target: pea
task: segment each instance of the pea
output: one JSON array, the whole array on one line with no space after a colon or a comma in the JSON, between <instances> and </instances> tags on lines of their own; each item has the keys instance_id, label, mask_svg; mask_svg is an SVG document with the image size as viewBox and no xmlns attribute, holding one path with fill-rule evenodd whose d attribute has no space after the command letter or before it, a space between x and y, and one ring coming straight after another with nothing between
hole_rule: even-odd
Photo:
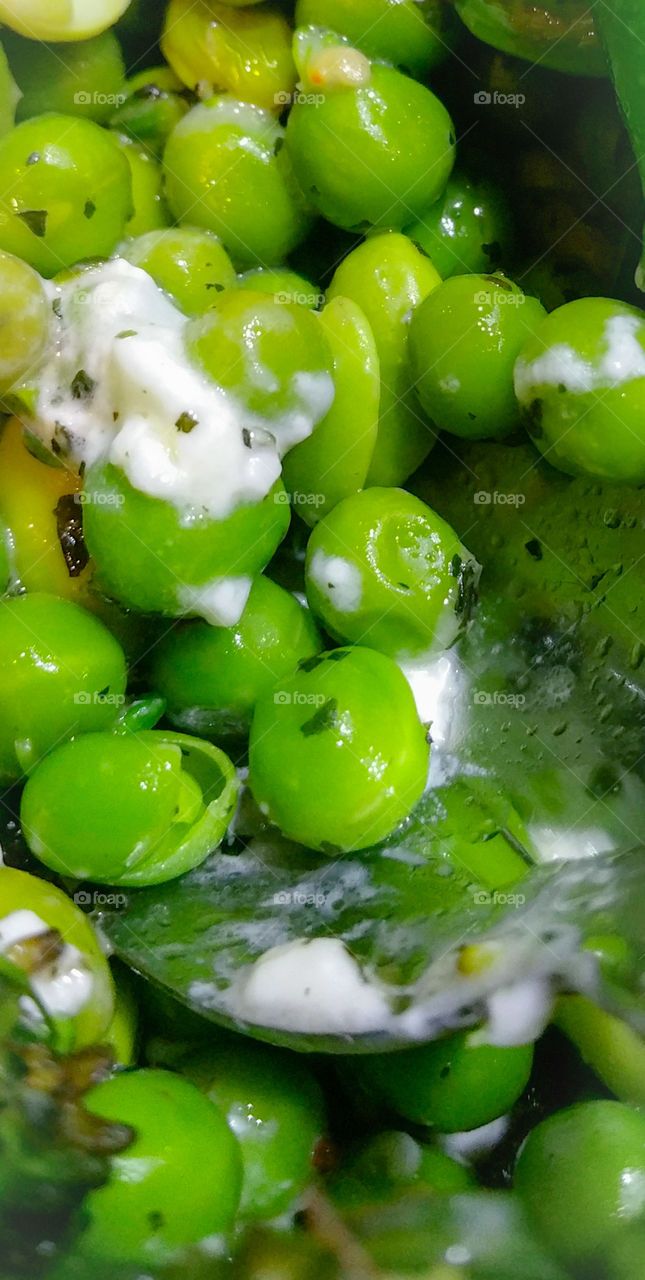
<instances>
[{"instance_id":1,"label":"pea","mask_svg":"<svg viewBox=\"0 0 645 1280\"><path fill-rule=\"evenodd\" d=\"M118 1065L129 1067L135 1063L139 1018L137 1001L135 996L132 982L125 967L121 966L117 971L115 978L116 996L114 1014L105 1032L101 1038L103 1043L110 1048Z\"/></svg>"},{"instance_id":2,"label":"pea","mask_svg":"<svg viewBox=\"0 0 645 1280\"><path fill-rule=\"evenodd\" d=\"M18 778L35 767L43 755L71 735L109 727L124 696L126 677L124 655L120 646L102 623L77 605L54 596L36 593L0 600L0 699L3 709L0 737L0 777L7 782Z\"/></svg>"},{"instance_id":3,"label":"pea","mask_svg":"<svg viewBox=\"0 0 645 1280\"><path fill-rule=\"evenodd\" d=\"M129 165L132 185L132 196L134 212L126 224L125 231L126 236L137 236L169 226L170 218L163 194L163 176L160 166L148 152L124 134L116 134L118 144Z\"/></svg>"},{"instance_id":4,"label":"pea","mask_svg":"<svg viewBox=\"0 0 645 1280\"><path fill-rule=\"evenodd\" d=\"M407 73L420 77L443 60L449 49L453 24L441 0L388 0L296 0L295 26L316 25L330 28L347 37L369 57L393 63Z\"/></svg>"},{"instance_id":5,"label":"pea","mask_svg":"<svg viewBox=\"0 0 645 1280\"><path fill-rule=\"evenodd\" d=\"M14 127L17 104L20 98L20 90L13 77L3 45L0 45L0 137L8 132Z\"/></svg>"},{"instance_id":6,"label":"pea","mask_svg":"<svg viewBox=\"0 0 645 1280\"><path fill-rule=\"evenodd\" d=\"M184 94L184 87L179 79L168 66L144 69L131 77L124 85L123 98L110 117L110 126L131 138L156 158L161 158L166 141L173 128L189 109L189 102Z\"/></svg>"},{"instance_id":7,"label":"pea","mask_svg":"<svg viewBox=\"0 0 645 1280\"><path fill-rule=\"evenodd\" d=\"M8 253L0 252L0 297L3 306L0 315L0 396L6 396L21 379L36 366L45 348L50 331L51 309L40 278L35 271L19 258Z\"/></svg>"},{"instance_id":8,"label":"pea","mask_svg":"<svg viewBox=\"0 0 645 1280\"><path fill-rule=\"evenodd\" d=\"M167 881L199 864L224 836L235 802L238 787L232 764L222 752L198 740L154 730L137 733L115 734L99 733L85 734L55 749L35 770L23 792L21 803L21 827L30 849L46 865L60 874L112 885L146 885Z\"/></svg>"},{"instance_id":9,"label":"pea","mask_svg":"<svg viewBox=\"0 0 645 1280\"><path fill-rule=\"evenodd\" d=\"M374 63L366 83L325 92L325 82L310 85L322 91L301 94L287 119L286 144L301 189L317 212L341 228L362 230L371 226L398 227L418 216L442 194L454 162L454 131L451 119L441 102L429 90L390 67ZM346 57L340 44L338 58Z\"/></svg>"},{"instance_id":10,"label":"pea","mask_svg":"<svg viewBox=\"0 0 645 1280\"><path fill-rule=\"evenodd\" d=\"M320 322L328 342L332 358L335 391L333 403L310 437L295 446L284 459L283 477L292 501L302 519L312 526L341 499L361 488L366 482L377 439L380 396L379 360L373 333L363 312L351 299L336 297L321 312Z\"/></svg>"},{"instance_id":11,"label":"pea","mask_svg":"<svg viewBox=\"0 0 645 1280\"><path fill-rule=\"evenodd\" d=\"M332 651L301 664L300 669L256 705L251 731L249 785L264 814L287 836L307 846L328 853L361 848L384 838L408 815L425 787L429 750L409 686L395 663L376 651L358 648Z\"/></svg>"},{"instance_id":12,"label":"pea","mask_svg":"<svg viewBox=\"0 0 645 1280\"><path fill-rule=\"evenodd\" d=\"M46 44L6 32L4 40L12 71L22 95L17 107L16 118L18 122L52 111L67 115L78 115L102 124L107 122L124 88L125 68L120 45L113 32L106 31L91 39L71 43Z\"/></svg>"},{"instance_id":13,"label":"pea","mask_svg":"<svg viewBox=\"0 0 645 1280\"><path fill-rule=\"evenodd\" d=\"M114 138L92 121L58 114L45 114L23 122L0 140L0 248L16 254L47 278L84 258L109 256L121 237L132 211L132 193L129 167Z\"/></svg>"},{"instance_id":14,"label":"pea","mask_svg":"<svg viewBox=\"0 0 645 1280\"><path fill-rule=\"evenodd\" d=\"M371 237L348 255L335 272L328 294L330 300L343 296L351 299L360 306L372 329L379 359L381 384L378 434L366 482L373 485L394 485L402 483L416 468L431 449L436 437L432 427L422 416L413 390L408 351L409 326L414 309L441 283L440 276L426 256L420 252L407 237L397 234L382 234Z\"/></svg>"},{"instance_id":15,"label":"pea","mask_svg":"<svg viewBox=\"0 0 645 1280\"><path fill-rule=\"evenodd\" d=\"M188 227L152 230L125 244L120 252L126 260L148 272L159 286L170 294L174 302L188 315L202 315L210 308L217 293L234 286L236 279L233 267L227 254L218 238L210 232Z\"/></svg>"},{"instance_id":16,"label":"pea","mask_svg":"<svg viewBox=\"0 0 645 1280\"><path fill-rule=\"evenodd\" d=\"M645 313L610 298L583 298L559 307L543 320L533 337L527 336L515 368L515 390L527 429L539 450L553 466L569 474L587 474L601 479L637 484L645 481Z\"/></svg>"},{"instance_id":17,"label":"pea","mask_svg":"<svg viewBox=\"0 0 645 1280\"><path fill-rule=\"evenodd\" d=\"M295 303L280 303L264 293L235 289L217 295L207 315L194 320L188 326L186 337L188 351L214 381L233 394L248 415L251 430L254 418L260 430L267 428L276 438L282 452L306 437L331 406L334 396L334 386L331 372L332 358L319 317Z\"/></svg>"},{"instance_id":18,"label":"pea","mask_svg":"<svg viewBox=\"0 0 645 1280\"><path fill-rule=\"evenodd\" d=\"M114 986L108 965L90 922L80 909L57 887L25 872L2 866L0 870L0 954L23 971L29 981L32 991L49 1020L52 1046L60 1052L77 1051L104 1039L115 1012Z\"/></svg>"},{"instance_id":19,"label":"pea","mask_svg":"<svg viewBox=\"0 0 645 1280\"><path fill-rule=\"evenodd\" d=\"M291 674L301 660L311 657L322 648L322 642L312 617L288 592L260 574L254 581L247 604L238 624L229 628L213 628L202 622L183 623L163 638L153 652L150 681L167 700L167 717L179 728L205 736L224 739L248 736L253 710L257 702L278 680Z\"/></svg>"},{"instance_id":20,"label":"pea","mask_svg":"<svg viewBox=\"0 0 645 1280\"><path fill-rule=\"evenodd\" d=\"M510 433L517 425L518 413L513 390L513 369L518 355L528 337L539 325L546 313L537 299L524 295L520 289L504 276L459 275L446 280L416 311L410 324L410 359L420 404L438 427L458 436L471 439L500 438Z\"/></svg>"},{"instance_id":21,"label":"pea","mask_svg":"<svg viewBox=\"0 0 645 1280\"><path fill-rule=\"evenodd\" d=\"M532 1130L520 1151L515 1170L515 1186L535 1227L557 1254L577 1265L604 1256L625 1228L643 1223L645 1212L645 1116L617 1101L601 1100L580 1103L550 1116Z\"/></svg>"},{"instance_id":22,"label":"pea","mask_svg":"<svg viewBox=\"0 0 645 1280\"><path fill-rule=\"evenodd\" d=\"M92 1114L132 1127L135 1136L130 1146L111 1160L107 1184L89 1192L82 1203L77 1249L84 1259L132 1266L135 1262L148 1270L171 1260L179 1249L230 1230L237 1209L242 1177L240 1149L221 1112L188 1081L163 1070L145 1069L119 1074L94 1087L86 1096L85 1105Z\"/></svg>"},{"instance_id":23,"label":"pea","mask_svg":"<svg viewBox=\"0 0 645 1280\"><path fill-rule=\"evenodd\" d=\"M87 546L96 565L96 577L103 589L127 606L140 611L178 616L198 614L216 625L233 625L238 621L247 599L253 576L266 566L285 535L290 521L289 504L281 484L276 485L262 502L240 506L227 518L218 521L199 516L187 524L176 507L136 490L116 467L100 463L89 469L85 479L84 530Z\"/></svg>"},{"instance_id":24,"label":"pea","mask_svg":"<svg viewBox=\"0 0 645 1280\"><path fill-rule=\"evenodd\" d=\"M498 1047L480 1043L477 1032L460 1032L420 1047L395 1053L365 1057L350 1064L362 1087L378 1097L395 1113L414 1123L431 1126L442 1132L449 1133L478 1128L506 1113L524 1090L530 1075L533 1058L533 1045Z\"/></svg>"},{"instance_id":25,"label":"pea","mask_svg":"<svg viewBox=\"0 0 645 1280\"><path fill-rule=\"evenodd\" d=\"M453 1195L472 1189L474 1179L469 1171L442 1151L440 1147L417 1141L408 1133L400 1130L383 1130L361 1142L344 1161L338 1173L331 1181L333 1200L344 1208L359 1206L371 1201L379 1202L392 1195L393 1190L413 1187L428 1188L436 1195Z\"/></svg>"},{"instance_id":26,"label":"pea","mask_svg":"<svg viewBox=\"0 0 645 1280\"><path fill-rule=\"evenodd\" d=\"M430 258L442 278L466 272L483 272L498 269L509 256L513 238L511 212L502 192L496 184L487 180L474 180L456 169L449 179L445 190L438 200L425 211L419 220L405 227L405 232Z\"/></svg>"},{"instance_id":27,"label":"pea","mask_svg":"<svg viewBox=\"0 0 645 1280\"><path fill-rule=\"evenodd\" d=\"M376 487L365 490L341 501L314 529L307 547L306 586L309 605L331 635L342 642L363 643L399 659L450 645L468 618L475 596L479 567L450 526L420 500L403 490Z\"/></svg>"},{"instance_id":28,"label":"pea","mask_svg":"<svg viewBox=\"0 0 645 1280\"><path fill-rule=\"evenodd\" d=\"M284 142L284 131L270 113L258 107L223 95L196 106L172 129L164 154L167 199L174 217L181 223L188 222L216 233L240 270L255 265L279 265L306 235L311 220L296 184Z\"/></svg>"},{"instance_id":29,"label":"pea","mask_svg":"<svg viewBox=\"0 0 645 1280\"><path fill-rule=\"evenodd\" d=\"M313 309L317 308L324 300L324 295L308 280L301 275L287 268L268 268L258 267L241 274L237 280L237 287L271 295L280 303L295 303Z\"/></svg>"},{"instance_id":30,"label":"pea","mask_svg":"<svg viewBox=\"0 0 645 1280\"><path fill-rule=\"evenodd\" d=\"M230 5L208 0L169 0L160 47L171 67L190 89L198 88L202 97L208 97L219 90L231 93L241 101L255 104L270 111L280 112L289 101L296 82L296 72L291 49L291 30L287 19L274 8L264 5L232 11Z\"/></svg>"},{"instance_id":31,"label":"pea","mask_svg":"<svg viewBox=\"0 0 645 1280\"><path fill-rule=\"evenodd\" d=\"M182 1073L195 1083L226 1116L230 1127L240 1145L243 1163L243 1180L240 1213L246 1219L268 1219L285 1213L313 1178L313 1155L324 1128L324 1110L322 1096L313 1078L297 1057L239 1039L216 1042L214 1046L200 1051L181 1062Z\"/></svg>"}]
</instances>

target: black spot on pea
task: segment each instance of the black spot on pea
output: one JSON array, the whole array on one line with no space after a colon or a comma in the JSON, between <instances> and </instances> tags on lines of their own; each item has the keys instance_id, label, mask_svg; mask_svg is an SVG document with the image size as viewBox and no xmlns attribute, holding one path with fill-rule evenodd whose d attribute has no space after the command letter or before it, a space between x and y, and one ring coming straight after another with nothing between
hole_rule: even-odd
<instances>
[{"instance_id":1,"label":"black spot on pea","mask_svg":"<svg viewBox=\"0 0 645 1280\"><path fill-rule=\"evenodd\" d=\"M538 539L534 538L525 543L525 548L533 559L540 562L543 558L543 554L541 545Z\"/></svg>"}]
</instances>

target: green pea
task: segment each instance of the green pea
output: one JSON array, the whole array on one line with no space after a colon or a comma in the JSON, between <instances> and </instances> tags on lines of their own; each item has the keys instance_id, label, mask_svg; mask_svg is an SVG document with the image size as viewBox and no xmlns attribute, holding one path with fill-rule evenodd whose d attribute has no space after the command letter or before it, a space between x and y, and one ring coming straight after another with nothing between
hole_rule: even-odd
<instances>
[{"instance_id":1,"label":"green pea","mask_svg":"<svg viewBox=\"0 0 645 1280\"><path fill-rule=\"evenodd\" d=\"M512 244L512 223L510 210L500 188L487 180L473 180L455 169L441 197L427 209L419 220L405 227L405 232L431 259L437 270L444 279L454 274L495 270L508 258Z\"/></svg>"},{"instance_id":2,"label":"green pea","mask_svg":"<svg viewBox=\"0 0 645 1280\"><path fill-rule=\"evenodd\" d=\"M45 594L34 593L0 601L0 700L3 710L0 732L0 779L12 781L35 767L43 755L58 743L74 734L109 728L124 697L126 678L124 655L120 645L98 619L73 603Z\"/></svg>"},{"instance_id":3,"label":"green pea","mask_svg":"<svg viewBox=\"0 0 645 1280\"><path fill-rule=\"evenodd\" d=\"M538 299L527 296L505 276L459 275L447 280L423 302L413 316L410 327L410 359L420 404L439 428L464 438L479 439L504 437L518 425L518 412L513 389L513 369L520 350L546 314Z\"/></svg>"},{"instance_id":4,"label":"green pea","mask_svg":"<svg viewBox=\"0 0 645 1280\"><path fill-rule=\"evenodd\" d=\"M334 394L331 354L318 316L295 303L280 303L265 293L234 289L217 295L208 314L190 322L186 336L188 351L214 381L232 393L247 413L255 415L260 429L267 428L275 435L283 451L307 436L330 407Z\"/></svg>"},{"instance_id":5,"label":"green pea","mask_svg":"<svg viewBox=\"0 0 645 1280\"><path fill-rule=\"evenodd\" d=\"M252 291L270 294L280 303L296 303L314 310L324 302L324 296L308 279L287 268L259 268L254 268L239 276L236 287Z\"/></svg>"},{"instance_id":6,"label":"green pea","mask_svg":"<svg viewBox=\"0 0 645 1280\"><path fill-rule=\"evenodd\" d=\"M108 256L123 235L126 223L132 212L132 193L129 167L114 138L92 121L63 115L45 114L23 122L0 140L0 248L17 254L47 278L85 258Z\"/></svg>"},{"instance_id":7,"label":"green pea","mask_svg":"<svg viewBox=\"0 0 645 1280\"><path fill-rule=\"evenodd\" d=\"M288 592L260 574L254 581L246 606L238 624L229 628L214 628L201 621L182 624L165 636L153 652L149 681L167 699L167 714L172 723L183 730L218 739L248 737L253 710L257 702L278 680L291 674L301 660L311 657L322 649L322 641L312 617Z\"/></svg>"},{"instance_id":8,"label":"green pea","mask_svg":"<svg viewBox=\"0 0 645 1280\"><path fill-rule=\"evenodd\" d=\"M285 16L267 5L232 11L230 5L211 0L169 0L160 46L166 59L186 86L192 89L199 87L200 95L206 98L218 91L229 92L241 101L255 104L270 111L280 112L289 101L296 82L296 71L291 50L291 29Z\"/></svg>"},{"instance_id":9,"label":"green pea","mask_svg":"<svg viewBox=\"0 0 645 1280\"><path fill-rule=\"evenodd\" d=\"M164 156L167 198L173 215L181 223L188 222L216 233L240 270L253 265L275 265L280 263L306 235L311 220L297 187L284 143L284 131L268 111L223 95L194 107L175 127L168 140Z\"/></svg>"},{"instance_id":10,"label":"green pea","mask_svg":"<svg viewBox=\"0 0 645 1280\"><path fill-rule=\"evenodd\" d=\"M441 102L429 90L390 67L374 64L365 83L326 90L326 82L334 74L326 68L320 84L310 71L311 87L321 91L301 94L288 117L285 143L303 193L318 213L342 228L361 230L369 226L400 227L420 214L442 194L454 162L454 131L451 119ZM338 60L346 57L344 45L338 45Z\"/></svg>"},{"instance_id":11,"label":"green pea","mask_svg":"<svg viewBox=\"0 0 645 1280\"><path fill-rule=\"evenodd\" d=\"M31 850L45 865L59 873L111 885L145 885L165 882L197 866L223 838L236 801L237 783L233 765L220 750L196 739L151 730L135 734L87 733L55 749L32 773L21 799L21 828Z\"/></svg>"},{"instance_id":12,"label":"green pea","mask_svg":"<svg viewBox=\"0 0 645 1280\"><path fill-rule=\"evenodd\" d=\"M384 1200L392 1195L393 1191L411 1187L428 1188L436 1195L453 1195L471 1189L474 1181L469 1171L442 1151L440 1147L418 1142L409 1133L398 1130L384 1130L370 1137L349 1153L337 1175L331 1181L332 1198L344 1209Z\"/></svg>"},{"instance_id":13,"label":"green pea","mask_svg":"<svg viewBox=\"0 0 645 1280\"><path fill-rule=\"evenodd\" d=\"M243 1163L243 1180L240 1213L243 1218L273 1218L286 1212L312 1179L314 1151L324 1129L324 1110L321 1094L313 1078L297 1057L246 1041L230 1039L200 1051L181 1063L182 1073L195 1083L226 1116L230 1127L240 1145Z\"/></svg>"},{"instance_id":14,"label":"green pea","mask_svg":"<svg viewBox=\"0 0 645 1280\"><path fill-rule=\"evenodd\" d=\"M95 933L87 917L58 887L25 872L4 866L0 870L0 954L26 974L32 991L48 1021L52 1046L60 1053L76 1051L104 1040L115 1013L115 992L110 970ZM33 941L43 934L43 926L56 932L45 949L39 951Z\"/></svg>"},{"instance_id":15,"label":"green pea","mask_svg":"<svg viewBox=\"0 0 645 1280\"><path fill-rule=\"evenodd\" d=\"M532 337L527 335L515 368L515 391L529 434L541 452L553 466L569 474L585 474L608 480L640 485L645 479L645 314L637 309L606 298L585 298L563 305L543 320Z\"/></svg>"},{"instance_id":16,"label":"green pea","mask_svg":"<svg viewBox=\"0 0 645 1280\"><path fill-rule=\"evenodd\" d=\"M96 566L97 580L104 590L123 604L140 611L175 616L200 615L217 625L233 625L239 619L250 589L252 577L267 565L286 533L290 520L289 504L283 487L279 482L261 502L239 506L228 518L216 521L199 515L189 524L182 520L181 511L160 499L153 498L132 487L122 472L109 464L97 464L88 471L85 480L84 526L85 541Z\"/></svg>"},{"instance_id":17,"label":"green pea","mask_svg":"<svg viewBox=\"0 0 645 1280\"><path fill-rule=\"evenodd\" d=\"M6 33L4 41L12 72L22 93L16 112L17 122L48 112L82 116L101 124L106 123L124 91L125 67L119 42L113 32L106 31L92 39L69 43L47 44Z\"/></svg>"},{"instance_id":18,"label":"green pea","mask_svg":"<svg viewBox=\"0 0 645 1280\"><path fill-rule=\"evenodd\" d=\"M375 487L355 494L339 503L313 530L307 547L306 588L310 606L331 635L342 642L363 643L399 659L451 645L474 604L479 567L451 527L424 503L404 490Z\"/></svg>"},{"instance_id":19,"label":"green pea","mask_svg":"<svg viewBox=\"0 0 645 1280\"><path fill-rule=\"evenodd\" d=\"M4 396L35 367L46 345L51 326L51 307L39 275L21 259L0 251L0 298L2 302L0 313L0 396Z\"/></svg>"},{"instance_id":20,"label":"green pea","mask_svg":"<svg viewBox=\"0 0 645 1280\"><path fill-rule=\"evenodd\" d=\"M295 26L316 25L329 28L348 37L354 45L370 57L392 63L409 74L421 77L445 58L452 40L453 22L440 0L373 0L296 0Z\"/></svg>"},{"instance_id":21,"label":"green pea","mask_svg":"<svg viewBox=\"0 0 645 1280\"><path fill-rule=\"evenodd\" d=\"M533 1058L533 1045L498 1047L480 1043L478 1032L461 1032L424 1046L395 1053L365 1057L350 1063L362 1087L378 1097L395 1113L414 1123L431 1126L441 1132L450 1133L479 1128L506 1113L524 1090L530 1075Z\"/></svg>"},{"instance_id":22,"label":"green pea","mask_svg":"<svg viewBox=\"0 0 645 1280\"><path fill-rule=\"evenodd\" d=\"M84 1259L130 1266L136 1263L148 1270L171 1260L182 1248L231 1229L239 1200L242 1175L240 1149L221 1112L191 1083L168 1071L150 1069L121 1073L93 1088L84 1100L89 1112L133 1129L132 1143L110 1162L110 1173L105 1185L87 1193L81 1208L78 1250Z\"/></svg>"},{"instance_id":23,"label":"green pea","mask_svg":"<svg viewBox=\"0 0 645 1280\"><path fill-rule=\"evenodd\" d=\"M184 86L168 66L161 66L140 71L125 83L122 100L110 117L111 127L128 136L156 157L160 158L170 132L189 109L189 102L184 94Z\"/></svg>"},{"instance_id":24,"label":"green pea","mask_svg":"<svg viewBox=\"0 0 645 1280\"><path fill-rule=\"evenodd\" d=\"M21 94L20 90L13 77L4 47L0 44L0 136L7 133L14 127L16 110Z\"/></svg>"},{"instance_id":25,"label":"green pea","mask_svg":"<svg viewBox=\"0 0 645 1280\"><path fill-rule=\"evenodd\" d=\"M313 525L343 498L365 485L377 440L380 393L379 361L374 337L368 321L358 305L348 298L335 297L321 312L320 322L327 339L332 357L335 392L333 403L310 437L294 447L284 459L283 478L296 511L307 524Z\"/></svg>"},{"instance_id":26,"label":"green pea","mask_svg":"<svg viewBox=\"0 0 645 1280\"><path fill-rule=\"evenodd\" d=\"M371 237L348 255L335 272L328 294L330 301L340 296L350 298L360 306L373 332L380 364L381 390L378 434L366 482L373 485L394 485L402 483L416 468L431 449L436 437L432 428L420 412L413 390L408 351L408 337L410 321L415 308L441 283L441 278L427 257L405 236L398 234L382 234Z\"/></svg>"},{"instance_id":27,"label":"green pea","mask_svg":"<svg viewBox=\"0 0 645 1280\"><path fill-rule=\"evenodd\" d=\"M138 1035L139 1011L132 981L125 966L119 966L115 978L116 995L114 1013L101 1040L112 1052L116 1063L120 1066L129 1067L135 1064Z\"/></svg>"},{"instance_id":28,"label":"green pea","mask_svg":"<svg viewBox=\"0 0 645 1280\"><path fill-rule=\"evenodd\" d=\"M133 213L126 224L124 233L128 236L139 236L145 233L167 227L170 222L170 217L163 194L163 176L160 165L146 150L137 144L125 134L117 134L118 145L129 164L132 188Z\"/></svg>"},{"instance_id":29,"label":"green pea","mask_svg":"<svg viewBox=\"0 0 645 1280\"><path fill-rule=\"evenodd\" d=\"M586 1260L602 1258L626 1227L642 1224L645 1214L645 1115L617 1101L601 1100L580 1103L550 1116L532 1130L520 1151L515 1172L515 1186L536 1228L556 1254L580 1266Z\"/></svg>"},{"instance_id":30,"label":"green pea","mask_svg":"<svg viewBox=\"0 0 645 1280\"><path fill-rule=\"evenodd\" d=\"M429 750L409 686L395 663L376 651L360 648L332 651L301 664L300 669L256 705L251 731L249 785L264 814L287 836L307 846L327 853L362 848L384 838L409 814L425 787Z\"/></svg>"},{"instance_id":31,"label":"green pea","mask_svg":"<svg viewBox=\"0 0 645 1280\"><path fill-rule=\"evenodd\" d=\"M126 260L148 272L159 286L169 293L176 304L188 315L202 315L211 307L216 294L235 285L236 277L232 264L220 241L212 233L188 227L149 231L124 245L119 252Z\"/></svg>"},{"instance_id":32,"label":"green pea","mask_svg":"<svg viewBox=\"0 0 645 1280\"><path fill-rule=\"evenodd\" d=\"M8 588L11 581L14 576L14 572L12 566L13 555L12 536L7 526L0 520L0 594L4 594Z\"/></svg>"}]
</instances>

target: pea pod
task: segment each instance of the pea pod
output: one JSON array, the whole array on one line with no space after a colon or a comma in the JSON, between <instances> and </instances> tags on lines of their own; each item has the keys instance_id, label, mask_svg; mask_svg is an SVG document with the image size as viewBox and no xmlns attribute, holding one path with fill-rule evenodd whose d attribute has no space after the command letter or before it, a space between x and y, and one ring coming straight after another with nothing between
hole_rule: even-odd
<instances>
[{"instance_id":1,"label":"pea pod","mask_svg":"<svg viewBox=\"0 0 645 1280\"><path fill-rule=\"evenodd\" d=\"M542 0L538 7L532 0L513 0L512 5L499 0L453 0L459 16L473 35L501 51L559 71L582 75L601 76L606 74L606 65L595 25L605 5L590 5L587 0ZM631 8L636 11L640 0L631 0Z\"/></svg>"},{"instance_id":2,"label":"pea pod","mask_svg":"<svg viewBox=\"0 0 645 1280\"><path fill-rule=\"evenodd\" d=\"M454 16L441 0L399 0L394 4L389 0L298 0L295 18L296 26L315 25L327 26L347 37L361 50L370 57L393 63L407 73L422 78L427 71L442 61L448 53L454 32Z\"/></svg>"},{"instance_id":3,"label":"pea pod","mask_svg":"<svg viewBox=\"0 0 645 1280\"><path fill-rule=\"evenodd\" d=\"M576 1046L584 1060L606 1084L620 1101L641 1108L645 1105L645 1041L625 1023L595 1005L584 996L568 995L560 997L555 1009L554 1022Z\"/></svg>"},{"instance_id":4,"label":"pea pod","mask_svg":"<svg viewBox=\"0 0 645 1280\"><path fill-rule=\"evenodd\" d=\"M639 0L612 0L611 5L602 4L595 7L597 25L608 55L612 78L630 135L640 174L641 182L645 188L645 107L643 97L643 86L645 82L645 9ZM636 284L641 290L645 290L645 251L636 272Z\"/></svg>"}]
</instances>

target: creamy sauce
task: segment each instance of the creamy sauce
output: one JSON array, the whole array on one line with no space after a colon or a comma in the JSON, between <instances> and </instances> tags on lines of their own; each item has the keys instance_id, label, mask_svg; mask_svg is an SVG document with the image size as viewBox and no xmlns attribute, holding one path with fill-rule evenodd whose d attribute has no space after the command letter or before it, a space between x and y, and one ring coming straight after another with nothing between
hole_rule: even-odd
<instances>
[{"instance_id":1,"label":"creamy sauce","mask_svg":"<svg viewBox=\"0 0 645 1280\"><path fill-rule=\"evenodd\" d=\"M317 549L313 555L309 570L312 581L335 609L342 613L354 613L360 608L363 590L363 578L359 567L343 557L326 554L322 549Z\"/></svg>"},{"instance_id":2,"label":"creamy sauce","mask_svg":"<svg viewBox=\"0 0 645 1280\"><path fill-rule=\"evenodd\" d=\"M564 343L554 344L538 357L528 363L520 359L515 365L515 390L520 403L526 404L533 398L537 387L562 385L570 392L580 394L589 393L599 389L618 388L633 380L645 377L645 349L638 336L645 337L645 327L640 316L616 315L607 320L604 335L605 350L602 355L592 360L585 359L572 347Z\"/></svg>"},{"instance_id":3,"label":"creamy sauce","mask_svg":"<svg viewBox=\"0 0 645 1280\"><path fill-rule=\"evenodd\" d=\"M93 979L84 962L81 952L71 944L64 944L59 953L48 963L29 975L30 986L40 1006L53 1018L74 1017L83 1009L92 996ZM0 920L0 952L6 956L17 943L48 933L50 926L31 910L21 909L11 913Z\"/></svg>"}]
</instances>

